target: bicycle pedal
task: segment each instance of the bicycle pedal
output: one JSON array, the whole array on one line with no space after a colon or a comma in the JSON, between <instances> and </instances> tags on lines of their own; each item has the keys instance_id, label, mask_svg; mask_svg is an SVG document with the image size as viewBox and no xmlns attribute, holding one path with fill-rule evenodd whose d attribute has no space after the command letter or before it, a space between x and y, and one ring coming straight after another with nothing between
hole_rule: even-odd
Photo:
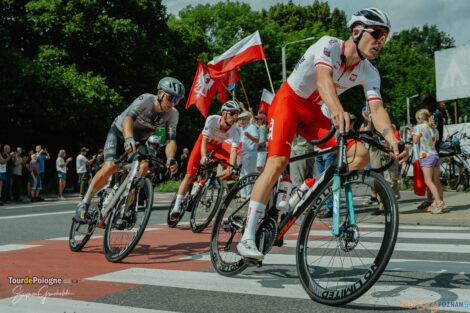
<instances>
[{"instance_id":1,"label":"bicycle pedal","mask_svg":"<svg viewBox=\"0 0 470 313\"><path fill-rule=\"evenodd\" d=\"M261 267L262 265L262 261L257 259L251 258L245 258L245 260L249 266L254 266Z\"/></svg>"}]
</instances>

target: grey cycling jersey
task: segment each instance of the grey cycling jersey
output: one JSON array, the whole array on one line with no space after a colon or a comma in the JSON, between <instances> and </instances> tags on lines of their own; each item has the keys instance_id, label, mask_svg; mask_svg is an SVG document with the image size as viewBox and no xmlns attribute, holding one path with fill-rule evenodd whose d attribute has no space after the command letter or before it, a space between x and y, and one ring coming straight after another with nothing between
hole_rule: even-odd
<instances>
[{"instance_id":1,"label":"grey cycling jersey","mask_svg":"<svg viewBox=\"0 0 470 313\"><path fill-rule=\"evenodd\" d=\"M122 134L122 123L125 117L129 116L134 120L133 127L133 135L136 140L140 141L144 141L158 129L164 125L166 125L166 140L176 140L176 132L179 116L178 111L173 107L171 111L159 113L155 111L155 104L157 96L150 94L143 94L134 100L131 105L118 116L115 119L113 123Z\"/></svg>"}]
</instances>

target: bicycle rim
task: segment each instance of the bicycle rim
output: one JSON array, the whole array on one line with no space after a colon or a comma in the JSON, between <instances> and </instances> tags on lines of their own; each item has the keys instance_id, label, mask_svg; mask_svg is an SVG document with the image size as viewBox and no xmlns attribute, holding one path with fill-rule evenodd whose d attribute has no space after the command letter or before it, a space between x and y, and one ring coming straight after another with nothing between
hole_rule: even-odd
<instances>
[{"instance_id":1,"label":"bicycle rim","mask_svg":"<svg viewBox=\"0 0 470 313\"><path fill-rule=\"evenodd\" d=\"M90 208L88 214L91 222L85 224L76 222L73 218L69 234L69 246L70 250L76 252L81 250L86 244L91 237L96 227L99 217L99 212L96 206Z\"/></svg>"},{"instance_id":2,"label":"bicycle rim","mask_svg":"<svg viewBox=\"0 0 470 313\"><path fill-rule=\"evenodd\" d=\"M341 192L340 226L345 225L346 213L344 185L351 185L357 227L345 227L338 237L331 235L332 218L322 219L316 219L316 214L326 207L326 201L332 194L332 183L327 185L310 204L308 214L302 224L297 245L297 268L302 285L312 299L323 304L334 305L341 305L352 301L360 296L373 286L384 270L393 252L398 230L398 207L392 190L386 181L379 175L372 172L361 171L351 173L344 177L345 183L342 187ZM385 215L371 215L378 209L378 205L366 204L370 198L371 186L375 189L378 197L384 205Z\"/></svg>"},{"instance_id":3,"label":"bicycle rim","mask_svg":"<svg viewBox=\"0 0 470 313\"><path fill-rule=\"evenodd\" d=\"M151 182L147 177L141 180L140 188L136 195L134 200L127 210L125 227L116 227L117 214L119 214L127 199L119 201L113 211L107 223L104 238L104 249L107 260L111 262L118 262L128 255L139 241L144 231L149 219L152 207L153 199L153 194Z\"/></svg>"},{"instance_id":4,"label":"bicycle rim","mask_svg":"<svg viewBox=\"0 0 470 313\"><path fill-rule=\"evenodd\" d=\"M226 276L233 276L243 271L248 266L243 257L238 254L236 246L240 241L243 235L244 225L248 210L248 200L242 203L237 202L237 194L245 187L254 184L259 175L258 173L251 174L241 178L231 189L220 206L214 225L211 238L211 246L210 250L212 263L216 271L220 274Z\"/></svg>"},{"instance_id":5,"label":"bicycle rim","mask_svg":"<svg viewBox=\"0 0 470 313\"><path fill-rule=\"evenodd\" d=\"M218 178L210 179L210 183L202 188L201 192L199 193L194 201L193 207L191 213L190 224L192 232L200 232L206 228L210 224L216 212L222 197L222 181Z\"/></svg>"}]
</instances>

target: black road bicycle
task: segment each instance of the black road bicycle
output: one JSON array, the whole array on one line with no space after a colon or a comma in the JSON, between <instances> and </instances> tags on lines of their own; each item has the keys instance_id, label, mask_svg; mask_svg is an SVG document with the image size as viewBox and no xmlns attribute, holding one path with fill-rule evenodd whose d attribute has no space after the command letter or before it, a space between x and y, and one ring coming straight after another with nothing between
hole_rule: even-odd
<instances>
[{"instance_id":1,"label":"black road bicycle","mask_svg":"<svg viewBox=\"0 0 470 313\"><path fill-rule=\"evenodd\" d=\"M279 217L280 212L275 206L278 183L274 187L264 215L257 226L256 241L259 250L266 255L274 245L281 247L284 243L294 248L295 240L284 240L284 236L295 221L302 219L296 246L296 261L298 274L303 287L313 300L327 305L341 305L354 300L366 292L378 279L387 265L393 252L398 232L398 206L392 189L379 173L387 169L392 165L393 159L379 169L347 171L347 139L353 139L368 143L387 153L392 150L374 141L372 131L360 132L353 130L340 136L338 146L324 149L291 158L290 162L338 151L335 163L326 170L295 206ZM222 203L214 223L211 240L210 254L212 263L217 272L226 276L231 276L241 272L250 265L263 266L261 261L241 257L235 249L243 234L248 208L248 200L241 204L234 201L240 189L253 184L260 174L254 173L241 178L230 191ZM384 215L371 215L378 207L368 207L365 200L369 200L371 188L376 190L378 197L384 208ZM325 201L333 196L333 218L317 220L317 214L325 208ZM333 126L328 135L322 139L311 143L318 145L325 143L335 134ZM400 148L405 148L401 143Z\"/></svg>"},{"instance_id":2,"label":"black road bicycle","mask_svg":"<svg viewBox=\"0 0 470 313\"><path fill-rule=\"evenodd\" d=\"M119 170L113 175L101 192L99 202L92 203L86 215L86 223L78 223L73 219L69 235L69 246L72 251L79 251L83 248L95 231L96 227L105 229L103 246L105 256L109 262L119 262L129 254L138 243L144 231L150 217L153 201L153 186L149 178L138 176L141 160L148 160L155 166L165 168L165 175L161 176L164 181L171 176L165 164L158 160L154 156L138 152L130 155L124 154L116 162L119 166ZM121 219L121 224L116 222Z\"/></svg>"},{"instance_id":3,"label":"black road bicycle","mask_svg":"<svg viewBox=\"0 0 470 313\"><path fill-rule=\"evenodd\" d=\"M208 152L207 159L211 160L205 165L200 166L196 175L196 179L203 182L203 184L196 193L191 196L194 182L191 182L188 192L182 203L182 212L177 219L172 219L170 215L176 200L176 193L168 211L167 222L170 228L176 227L186 211L191 212L190 221L190 228L195 233L203 231L211 222L216 213L222 199L224 190L222 182L220 178L216 177L217 173L217 168L219 164L231 166L237 171L237 168L228 163L226 160L217 158L213 155L214 151Z\"/></svg>"}]
</instances>

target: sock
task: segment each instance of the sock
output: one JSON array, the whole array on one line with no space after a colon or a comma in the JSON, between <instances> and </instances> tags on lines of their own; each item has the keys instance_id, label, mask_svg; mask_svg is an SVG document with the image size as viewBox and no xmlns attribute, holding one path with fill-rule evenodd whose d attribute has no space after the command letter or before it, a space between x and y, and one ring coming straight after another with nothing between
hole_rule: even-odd
<instances>
[{"instance_id":1,"label":"sock","mask_svg":"<svg viewBox=\"0 0 470 313\"><path fill-rule=\"evenodd\" d=\"M256 229L259 219L265 211L266 205L262 203L256 201L250 200L249 204L249 208L247 216L247 220L245 230L243 236L241 240L246 240L250 239L254 240L255 238L256 233Z\"/></svg>"},{"instance_id":2,"label":"sock","mask_svg":"<svg viewBox=\"0 0 470 313\"><path fill-rule=\"evenodd\" d=\"M181 204L184 197L184 195L177 194L176 200L175 202L174 211L180 210L179 209L179 208Z\"/></svg>"},{"instance_id":3,"label":"sock","mask_svg":"<svg viewBox=\"0 0 470 313\"><path fill-rule=\"evenodd\" d=\"M84 197L82 201L89 205L90 204L92 199L95 192L96 191L92 188L91 184L89 188L87 191L84 196Z\"/></svg>"}]
</instances>

